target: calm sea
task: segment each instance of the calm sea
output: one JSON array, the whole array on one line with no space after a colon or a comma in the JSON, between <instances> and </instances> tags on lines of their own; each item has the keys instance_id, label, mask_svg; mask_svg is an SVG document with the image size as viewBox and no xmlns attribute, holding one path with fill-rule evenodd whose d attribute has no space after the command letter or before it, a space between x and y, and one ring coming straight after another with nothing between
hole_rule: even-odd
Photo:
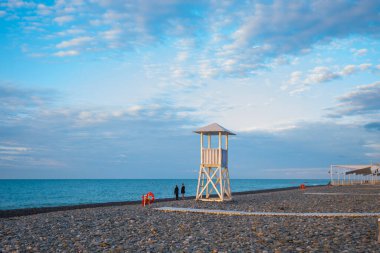
<instances>
[{"instance_id":1,"label":"calm sea","mask_svg":"<svg viewBox=\"0 0 380 253\"><path fill-rule=\"evenodd\" d=\"M193 179L125 179L116 180L0 180L0 210L39 207L60 206L67 205L123 201L140 200L142 195L150 191L153 192L156 198L164 198L173 197L174 188L176 184L179 186L184 183L186 187L186 195L195 196L197 180ZM308 185L328 184L328 180L285 179L232 179L231 184L232 192L288 187L291 186L297 186L304 182Z\"/></svg>"}]
</instances>

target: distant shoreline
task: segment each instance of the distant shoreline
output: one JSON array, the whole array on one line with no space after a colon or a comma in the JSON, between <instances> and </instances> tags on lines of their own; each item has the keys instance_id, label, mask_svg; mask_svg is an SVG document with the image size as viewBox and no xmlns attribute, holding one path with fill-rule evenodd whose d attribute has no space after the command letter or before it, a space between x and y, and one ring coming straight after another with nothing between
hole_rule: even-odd
<instances>
[{"instance_id":1,"label":"distant shoreline","mask_svg":"<svg viewBox=\"0 0 380 253\"><path fill-rule=\"evenodd\" d=\"M141 200L136 201L123 201L111 202L99 203L83 204L62 206L44 207L28 208L16 209L4 210L0 210L0 218L8 218L24 216L45 213L61 211L65 211L79 209L91 208L104 207L115 206L132 205L136 205L141 204ZM256 190L237 192L233 193L233 196L236 195L254 194L274 192L284 191L298 189L298 186L293 186L291 187L276 188L268 189ZM156 199L155 202L163 202L176 201L175 198L164 198L160 199ZM188 196L184 198L187 200L196 198L194 196ZM315 187L326 186L324 185L315 185L311 186L306 187Z\"/></svg>"}]
</instances>

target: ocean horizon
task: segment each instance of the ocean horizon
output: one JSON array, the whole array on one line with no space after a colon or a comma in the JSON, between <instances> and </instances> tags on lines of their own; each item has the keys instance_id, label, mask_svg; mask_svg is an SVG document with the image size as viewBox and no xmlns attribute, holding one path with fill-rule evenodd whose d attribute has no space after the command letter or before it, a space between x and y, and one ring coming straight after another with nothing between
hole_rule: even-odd
<instances>
[{"instance_id":1,"label":"ocean horizon","mask_svg":"<svg viewBox=\"0 0 380 253\"><path fill-rule=\"evenodd\" d=\"M112 202L141 200L142 195L152 191L157 199L174 197L173 193L175 185L181 186L183 182L186 187L186 196L195 196L197 183L197 179L0 179L0 210L61 206L66 206L82 204L88 204ZM231 185L232 193L246 191L270 189L297 186L303 183L310 186L327 184L330 179L231 179Z\"/></svg>"}]
</instances>

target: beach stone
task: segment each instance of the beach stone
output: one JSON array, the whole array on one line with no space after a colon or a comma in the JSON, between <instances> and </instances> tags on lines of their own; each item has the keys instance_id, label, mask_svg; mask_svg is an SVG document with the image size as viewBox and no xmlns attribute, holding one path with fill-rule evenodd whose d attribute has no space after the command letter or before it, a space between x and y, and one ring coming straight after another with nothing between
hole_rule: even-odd
<instances>
[{"instance_id":1,"label":"beach stone","mask_svg":"<svg viewBox=\"0 0 380 253\"><path fill-rule=\"evenodd\" d=\"M156 203L148 208L134 205L79 209L0 219L0 252L151 252L307 252L375 252L380 248L375 239L376 219L369 217L354 218L282 217L261 217L210 215L187 213L169 213L157 211L151 207L167 206L248 211L291 212L378 212L380 205L379 201L373 201L373 196L357 195L353 198L345 195L306 195L297 189L287 191L233 196L233 201L220 203L200 202L190 200ZM380 193L380 187L368 189L368 185L348 187L324 187L308 188L307 192Z\"/></svg>"}]
</instances>

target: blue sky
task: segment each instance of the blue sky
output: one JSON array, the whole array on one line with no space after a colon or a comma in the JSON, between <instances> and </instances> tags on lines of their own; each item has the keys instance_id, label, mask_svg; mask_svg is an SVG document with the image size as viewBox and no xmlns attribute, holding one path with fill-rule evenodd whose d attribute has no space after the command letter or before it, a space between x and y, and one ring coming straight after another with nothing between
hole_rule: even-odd
<instances>
[{"instance_id":1,"label":"blue sky","mask_svg":"<svg viewBox=\"0 0 380 253\"><path fill-rule=\"evenodd\" d=\"M199 165L199 136L191 132L195 128L215 122L237 133L230 141L230 173L232 178L327 178L329 164L380 162L380 40L380 2L371 0L355 1L170 1L79 0L69 1L0 1L0 178L196 178Z\"/></svg>"}]
</instances>

